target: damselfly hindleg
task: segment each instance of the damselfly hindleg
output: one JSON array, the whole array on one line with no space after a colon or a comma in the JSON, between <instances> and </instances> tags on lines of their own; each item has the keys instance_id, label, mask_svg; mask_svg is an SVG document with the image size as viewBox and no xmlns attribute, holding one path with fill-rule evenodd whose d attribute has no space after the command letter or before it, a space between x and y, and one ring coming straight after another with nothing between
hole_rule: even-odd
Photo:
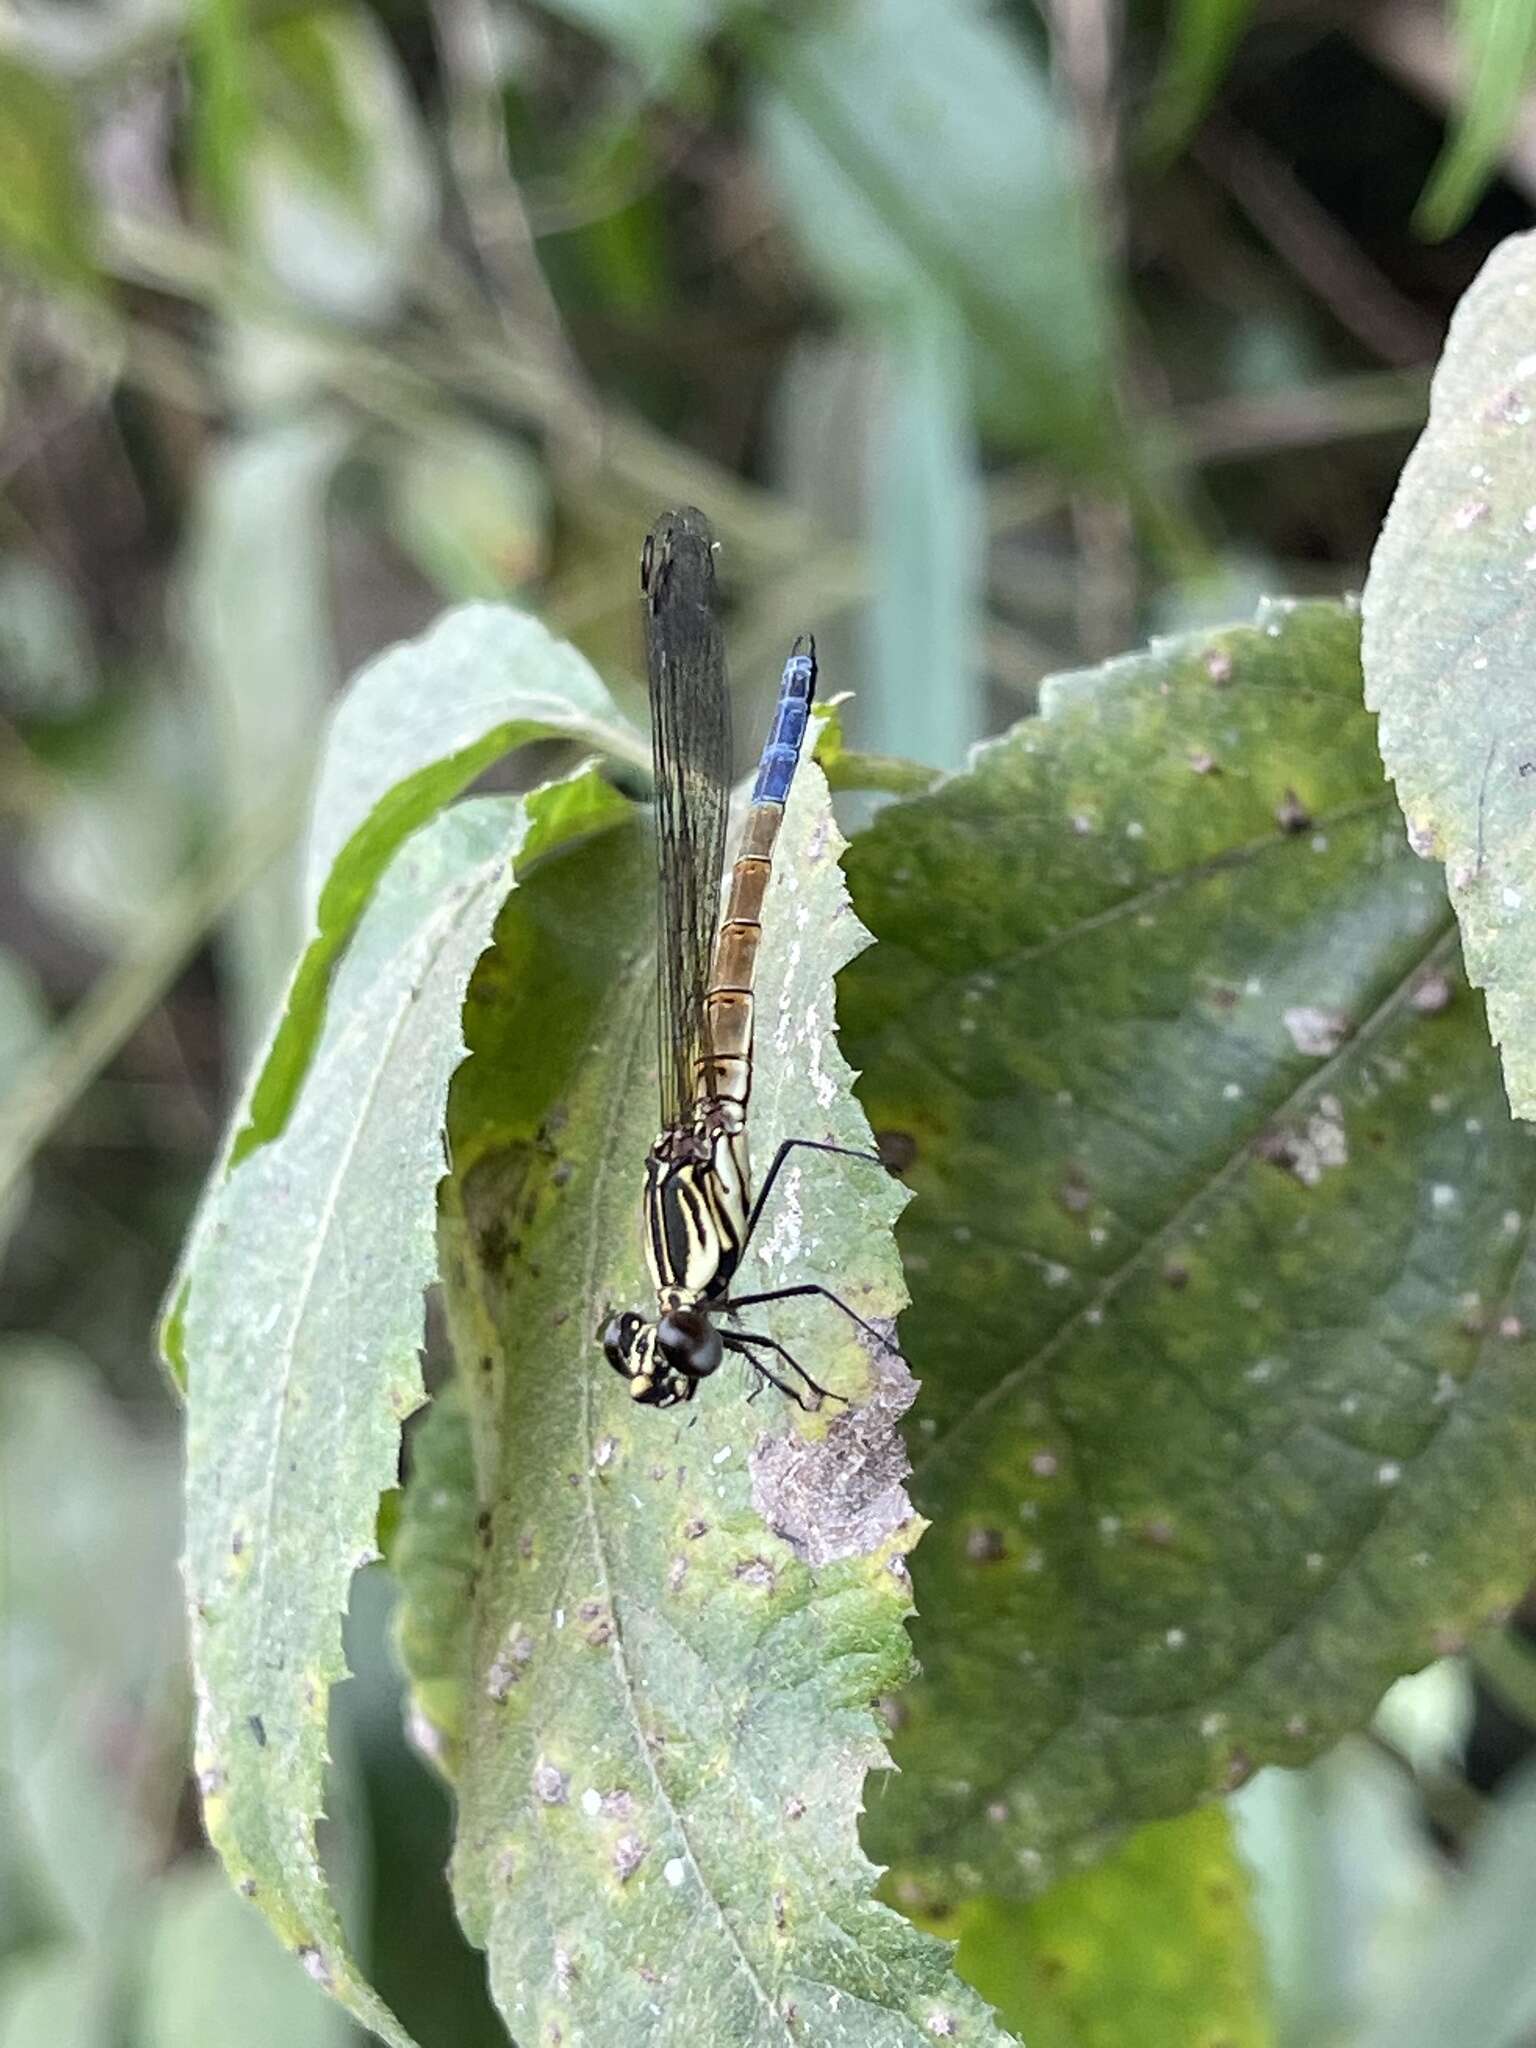
<instances>
[{"instance_id":1,"label":"damselfly hindleg","mask_svg":"<svg viewBox=\"0 0 1536 2048\"><path fill-rule=\"evenodd\" d=\"M761 1347L776 1353L819 1399L832 1399L842 1403L844 1399L819 1384L791 1353L779 1342L763 1333L736 1331L723 1334L725 1347L745 1357L761 1378L792 1400L806 1412L814 1412L798 1390L772 1372L748 1347Z\"/></svg>"},{"instance_id":2,"label":"damselfly hindleg","mask_svg":"<svg viewBox=\"0 0 1536 2048\"><path fill-rule=\"evenodd\" d=\"M879 1153L801 1137L783 1140L778 1147L765 1177L751 1206L744 1233L744 1242L748 1244L770 1194L776 1178L791 1151L795 1149L806 1149L885 1165Z\"/></svg>"}]
</instances>

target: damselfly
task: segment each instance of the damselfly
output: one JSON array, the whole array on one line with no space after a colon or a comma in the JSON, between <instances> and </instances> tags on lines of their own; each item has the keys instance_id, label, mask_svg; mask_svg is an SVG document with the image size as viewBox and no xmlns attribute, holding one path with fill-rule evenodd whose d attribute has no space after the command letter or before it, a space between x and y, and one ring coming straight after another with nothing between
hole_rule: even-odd
<instances>
[{"instance_id":1,"label":"damselfly","mask_svg":"<svg viewBox=\"0 0 1536 2048\"><path fill-rule=\"evenodd\" d=\"M824 1285L805 1283L732 1297L730 1291L780 1170L799 1148L879 1161L879 1155L805 1137L782 1141L754 1200L748 1153L748 1110L753 1066L753 993L764 900L784 810L809 720L817 675L814 641L798 640L789 656L751 799L723 918L719 914L728 796L730 736L723 639L714 605L714 542L703 514L686 509L660 518L645 542L641 564L652 722L659 875L658 1013L662 1130L647 1157L643 1198L644 1249L659 1303L655 1320L627 1311L609 1320L602 1340L608 1361L627 1381L636 1402L663 1407L689 1401L729 1351L746 1358L759 1376L805 1408L813 1404L764 1362L764 1353L783 1363L815 1397L827 1393L772 1336L737 1328L720 1330L712 1318L789 1297L822 1296L881 1344L885 1339Z\"/></svg>"}]
</instances>

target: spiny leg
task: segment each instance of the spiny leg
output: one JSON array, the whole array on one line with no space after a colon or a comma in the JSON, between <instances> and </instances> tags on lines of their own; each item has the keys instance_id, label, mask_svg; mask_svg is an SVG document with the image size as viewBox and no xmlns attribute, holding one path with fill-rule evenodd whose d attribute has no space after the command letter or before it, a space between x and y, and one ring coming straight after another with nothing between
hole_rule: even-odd
<instances>
[{"instance_id":1,"label":"spiny leg","mask_svg":"<svg viewBox=\"0 0 1536 2048\"><path fill-rule=\"evenodd\" d=\"M884 1164L879 1153L806 1138L790 1138L781 1142L749 1212L742 1242L743 1256L750 1245L753 1234L770 1194L776 1178L790 1152L797 1148L816 1150L820 1152Z\"/></svg>"},{"instance_id":2,"label":"spiny leg","mask_svg":"<svg viewBox=\"0 0 1536 2048\"><path fill-rule=\"evenodd\" d=\"M818 1283L801 1283L769 1291L740 1296L716 1305L721 1311L733 1314L743 1307L774 1302L795 1297L818 1295L830 1301L852 1320L854 1324L883 1348L895 1355L899 1355L898 1347L830 1289Z\"/></svg>"},{"instance_id":3,"label":"spiny leg","mask_svg":"<svg viewBox=\"0 0 1536 2048\"><path fill-rule=\"evenodd\" d=\"M742 1331L725 1334L724 1341L728 1349L734 1349L747 1358L755 1371L807 1412L813 1412L798 1391L772 1373L747 1347L760 1346L772 1351L790 1367L819 1398L843 1401L843 1397L838 1396L818 1383L782 1344L763 1333Z\"/></svg>"}]
</instances>

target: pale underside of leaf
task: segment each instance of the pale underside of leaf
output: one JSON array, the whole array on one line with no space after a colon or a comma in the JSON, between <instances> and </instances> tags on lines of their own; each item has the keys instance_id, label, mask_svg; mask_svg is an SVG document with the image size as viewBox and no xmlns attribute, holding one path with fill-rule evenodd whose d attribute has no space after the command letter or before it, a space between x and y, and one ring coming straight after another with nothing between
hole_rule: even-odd
<instances>
[{"instance_id":1,"label":"pale underside of leaf","mask_svg":"<svg viewBox=\"0 0 1536 2048\"><path fill-rule=\"evenodd\" d=\"M649 760L644 742L623 719L596 674L575 650L553 638L538 621L505 605L475 604L449 612L420 640L389 650L356 679L334 715L320 771L307 862L307 900L314 928L294 971L269 1043L254 1068L168 1296L160 1342L177 1382L184 1381L183 1325L186 1276L202 1242L210 1202L228 1167L281 1131L312 1057L334 968L385 865L408 836L508 750L537 739L564 738L635 763Z\"/></svg>"},{"instance_id":2,"label":"pale underside of leaf","mask_svg":"<svg viewBox=\"0 0 1536 2048\"><path fill-rule=\"evenodd\" d=\"M255 1898L316 1978L386 2040L409 2045L347 1955L316 1851L329 1688L344 1674L340 1627L352 1571L371 1557L378 1496L394 1481L401 1421L420 1399L421 1296L434 1271L433 1219L448 1081L462 1053L458 1018L471 971L488 938L528 824L523 802L501 798L458 808L418 834L385 874L338 974L312 1068L283 1135L239 1165L219 1194L192 1271L186 1334L190 1364L186 1564L198 1698L197 1765L209 1832L240 1888Z\"/></svg>"},{"instance_id":3,"label":"pale underside of leaf","mask_svg":"<svg viewBox=\"0 0 1536 2048\"><path fill-rule=\"evenodd\" d=\"M1444 862L1470 974L1487 993L1490 1029L1502 1052L1510 1104L1521 1117L1536 1114L1536 951L1530 907L1536 904L1536 747L1532 743L1532 677L1536 654L1536 424L1536 234L1513 237L1497 250L1459 307L1432 388L1429 424L1408 462L1375 552L1363 600L1367 701L1380 713L1379 740L1417 852Z\"/></svg>"},{"instance_id":4,"label":"pale underside of leaf","mask_svg":"<svg viewBox=\"0 0 1536 2048\"><path fill-rule=\"evenodd\" d=\"M492 1988L514 2038L666 2044L996 2040L982 2007L949 1973L944 1950L876 1903L854 1828L865 1773L883 1762L869 1703L905 1670L906 1551L915 1535L891 1427L909 1392L895 1360L875 1356L825 1302L746 1311L856 1405L803 1419L770 1391L751 1407L746 1369L730 1359L689 1411L637 1410L593 1338L607 1307L645 1301L636 1201L655 1114L649 848L633 826L546 866L510 906L474 988L451 1127L458 1172L445 1194L443 1264L480 1485L482 1552L459 1765L460 1821L453 1880L467 1930L489 1950ZM781 1134L868 1144L833 1039L830 974L863 940L844 902L821 777L802 768L765 917L752 1129L759 1172ZM876 1166L807 1156L787 1168L744 1287L805 1278L835 1283L865 1317L889 1318L902 1298L886 1230L902 1198Z\"/></svg>"}]
</instances>

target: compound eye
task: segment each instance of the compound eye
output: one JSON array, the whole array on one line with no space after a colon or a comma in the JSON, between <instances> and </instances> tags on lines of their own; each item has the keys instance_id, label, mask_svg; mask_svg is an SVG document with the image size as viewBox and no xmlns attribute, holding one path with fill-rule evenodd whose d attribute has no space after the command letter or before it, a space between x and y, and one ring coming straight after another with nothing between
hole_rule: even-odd
<instances>
[{"instance_id":1,"label":"compound eye","mask_svg":"<svg viewBox=\"0 0 1536 2048\"><path fill-rule=\"evenodd\" d=\"M603 1349L608 1362L615 1371L626 1377L632 1377L630 1358L642 1319L632 1311L617 1315L609 1321L602 1337Z\"/></svg>"},{"instance_id":2,"label":"compound eye","mask_svg":"<svg viewBox=\"0 0 1536 2048\"><path fill-rule=\"evenodd\" d=\"M712 1374L722 1362L724 1346L720 1334L704 1313L688 1310L676 1310L662 1317L657 1329L657 1346L673 1370L695 1380Z\"/></svg>"}]
</instances>

